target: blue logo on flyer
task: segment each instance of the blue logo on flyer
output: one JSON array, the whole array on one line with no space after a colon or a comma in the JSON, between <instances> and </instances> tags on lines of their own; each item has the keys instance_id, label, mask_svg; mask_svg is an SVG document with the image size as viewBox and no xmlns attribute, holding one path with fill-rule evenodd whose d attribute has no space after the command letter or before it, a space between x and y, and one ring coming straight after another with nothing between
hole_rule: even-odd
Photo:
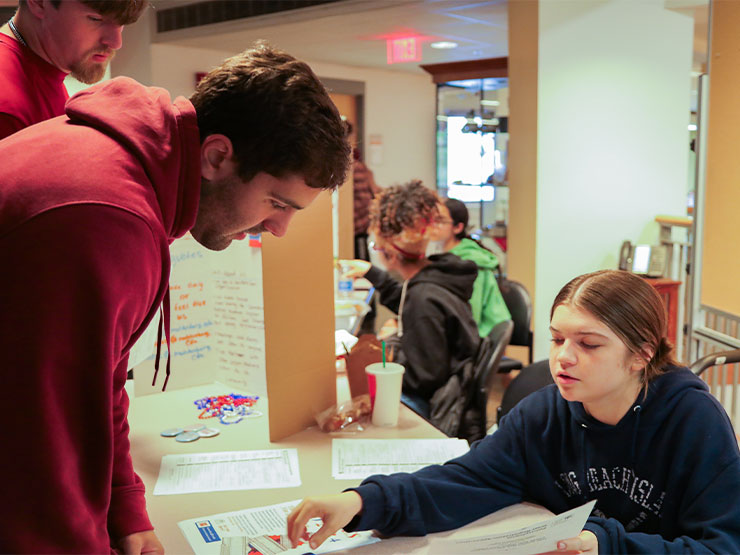
<instances>
[{"instance_id":1,"label":"blue logo on flyer","mask_svg":"<svg viewBox=\"0 0 740 555\"><path fill-rule=\"evenodd\" d=\"M221 539L209 521L199 521L195 523L198 530L201 534L203 538L206 543L210 543L222 540Z\"/></svg>"}]
</instances>

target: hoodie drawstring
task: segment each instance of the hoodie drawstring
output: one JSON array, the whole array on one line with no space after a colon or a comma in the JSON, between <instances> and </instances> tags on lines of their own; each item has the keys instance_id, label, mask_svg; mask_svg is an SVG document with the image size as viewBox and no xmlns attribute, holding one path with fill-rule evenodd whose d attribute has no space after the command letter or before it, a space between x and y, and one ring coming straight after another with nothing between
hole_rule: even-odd
<instances>
[{"instance_id":1,"label":"hoodie drawstring","mask_svg":"<svg viewBox=\"0 0 740 555\"><path fill-rule=\"evenodd\" d=\"M403 283L400 302L399 306L398 321L398 328L397 337L403 337L403 331L402 316L406 294L408 282L410 280L405 280Z\"/></svg>"},{"instance_id":2,"label":"hoodie drawstring","mask_svg":"<svg viewBox=\"0 0 740 555\"><path fill-rule=\"evenodd\" d=\"M171 367L170 362L171 358L170 335L170 302L169 285L164 297L162 307L160 307L160 318L158 326L157 343L157 347L155 359L155 370L152 383L153 387L156 383L160 362L163 327L167 348L166 375L162 390L165 391L171 372Z\"/></svg>"},{"instance_id":3,"label":"hoodie drawstring","mask_svg":"<svg viewBox=\"0 0 740 555\"><path fill-rule=\"evenodd\" d=\"M583 432L581 435L581 459L583 463L584 488L581 493L584 500L588 501L586 489L586 485L588 484L588 468L589 470L588 450L586 447L586 434L589 427L584 423L579 424L583 428Z\"/></svg>"},{"instance_id":4,"label":"hoodie drawstring","mask_svg":"<svg viewBox=\"0 0 740 555\"><path fill-rule=\"evenodd\" d=\"M638 432L640 418L641 412L641 405L636 405L633 409L633 411L636 415L635 423L633 429L633 433L631 447L631 452L630 459L632 466L633 470L635 469L636 455L636 447Z\"/></svg>"}]
</instances>

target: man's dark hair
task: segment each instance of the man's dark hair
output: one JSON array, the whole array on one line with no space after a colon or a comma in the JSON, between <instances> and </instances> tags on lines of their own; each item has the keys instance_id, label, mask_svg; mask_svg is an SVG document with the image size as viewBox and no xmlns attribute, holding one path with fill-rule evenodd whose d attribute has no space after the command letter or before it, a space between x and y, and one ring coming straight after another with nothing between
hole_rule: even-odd
<instances>
[{"instance_id":1,"label":"man's dark hair","mask_svg":"<svg viewBox=\"0 0 740 555\"><path fill-rule=\"evenodd\" d=\"M136 22L145 9L148 5L148 0L78 0L83 4L87 6L103 16L109 17L121 25L127 25ZM65 0L51 0L51 4L55 9L59 9L60 3ZM26 0L19 0L19 6L25 7Z\"/></svg>"},{"instance_id":2,"label":"man's dark hair","mask_svg":"<svg viewBox=\"0 0 740 555\"><path fill-rule=\"evenodd\" d=\"M196 109L201 141L211 134L223 134L233 143L239 178L247 182L261 171L280 178L290 175L300 175L310 188L333 189L343 184L349 165L350 148L346 135L346 127L323 85L307 64L260 41L244 52L225 60L223 64L209 72L200 82L190 99Z\"/></svg>"}]
</instances>

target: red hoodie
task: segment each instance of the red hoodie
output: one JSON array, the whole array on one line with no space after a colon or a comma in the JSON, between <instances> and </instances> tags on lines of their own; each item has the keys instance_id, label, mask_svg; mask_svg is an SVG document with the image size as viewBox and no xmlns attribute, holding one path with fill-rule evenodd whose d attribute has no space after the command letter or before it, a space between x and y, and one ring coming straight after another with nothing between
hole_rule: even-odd
<instances>
[{"instance_id":1,"label":"red hoodie","mask_svg":"<svg viewBox=\"0 0 740 555\"><path fill-rule=\"evenodd\" d=\"M27 47L20 44L16 39L0 33L0 140L25 127L64 114L65 102L69 97L63 81L67 74L44 60Z\"/></svg>"},{"instance_id":2,"label":"red hoodie","mask_svg":"<svg viewBox=\"0 0 740 555\"><path fill-rule=\"evenodd\" d=\"M0 143L0 295L2 310L0 321L0 421L4 422L3 441L6 450L0 461L3 483L0 498L0 552L109 552L111 542L131 533L153 529L145 510L144 485L133 470L129 449L125 382L129 349L156 313L167 291L170 264L168 244L194 226L200 187L199 137L194 106L182 97L172 103L165 90L145 87L128 78L118 78L87 89L68 101L66 115L23 129Z\"/></svg>"}]
</instances>

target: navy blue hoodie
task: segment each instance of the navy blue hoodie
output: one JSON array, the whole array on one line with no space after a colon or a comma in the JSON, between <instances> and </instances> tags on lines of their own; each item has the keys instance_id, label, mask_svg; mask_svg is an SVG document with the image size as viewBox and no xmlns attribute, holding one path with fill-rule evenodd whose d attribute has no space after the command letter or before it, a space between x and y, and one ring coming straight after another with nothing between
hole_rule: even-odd
<instances>
[{"instance_id":1,"label":"navy blue hoodie","mask_svg":"<svg viewBox=\"0 0 740 555\"><path fill-rule=\"evenodd\" d=\"M356 490L363 499L363 511L345 529L376 529L386 535L418 535L460 527L496 510L523 501L537 503L557 514L596 498L597 504L585 527L598 537L600 553L740 553L740 451L729 420L721 405L710 395L705 384L686 368L672 368L651 383L646 399L642 394L616 426L606 425L587 415L581 403L564 401L554 384L527 397L502 420L500 430L473 445L470 452L441 466L431 466L414 473L369 477Z\"/></svg>"}]
</instances>

